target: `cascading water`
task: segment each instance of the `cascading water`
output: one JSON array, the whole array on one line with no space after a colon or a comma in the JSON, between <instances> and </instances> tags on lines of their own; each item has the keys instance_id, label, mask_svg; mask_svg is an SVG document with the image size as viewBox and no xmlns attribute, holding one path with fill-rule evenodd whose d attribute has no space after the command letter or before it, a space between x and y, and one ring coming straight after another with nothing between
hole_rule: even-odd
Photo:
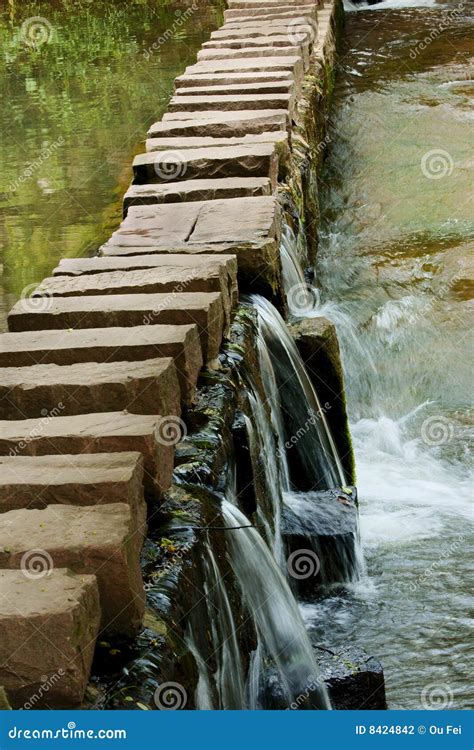
<instances>
[{"instance_id":1,"label":"cascading water","mask_svg":"<svg viewBox=\"0 0 474 750\"><path fill-rule=\"evenodd\" d=\"M319 669L297 604L287 582L278 567L268 548L256 529L250 528L248 518L234 505L226 499L222 508L224 520L229 528L234 530L227 531L230 562L242 591L243 598L249 609L258 635L259 644L253 656L250 672L248 694L251 702L249 709L261 708L261 697L266 679L264 668L267 658L271 660L278 673L280 687L288 707L297 701L299 707L323 709L331 709L326 689L319 677Z\"/></svg>"},{"instance_id":2,"label":"cascading water","mask_svg":"<svg viewBox=\"0 0 474 750\"><path fill-rule=\"evenodd\" d=\"M473 23L467 6L443 3L389 0L347 15L346 47L342 51L344 66L336 87L336 106L332 117L337 131L321 185L322 224L316 273L323 301L317 310L335 322L342 350L361 501L361 529L370 578L354 585L351 593L304 606L305 615L317 642L358 643L383 658L389 703L392 708L468 708L470 676L465 646L469 641L469 537L465 523L472 514L468 405L472 386L468 343L471 272L467 263L474 236L472 212L466 199L472 187L469 172L469 111L473 77L466 64ZM450 17L443 34L423 42ZM431 703L431 691L439 697Z\"/></svg>"}]
</instances>

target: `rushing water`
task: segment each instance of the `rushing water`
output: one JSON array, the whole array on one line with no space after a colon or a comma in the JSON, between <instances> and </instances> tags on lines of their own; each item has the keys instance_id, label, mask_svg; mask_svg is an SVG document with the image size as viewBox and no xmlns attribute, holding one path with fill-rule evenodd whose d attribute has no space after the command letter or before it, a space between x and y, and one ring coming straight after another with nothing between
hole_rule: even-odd
<instances>
[{"instance_id":1,"label":"rushing water","mask_svg":"<svg viewBox=\"0 0 474 750\"><path fill-rule=\"evenodd\" d=\"M121 221L121 200L130 180L133 154L143 150L147 127L163 114L172 91L174 78L193 60L199 47L221 20L224 0L163 0L159 3L130 0L69 1L65 0L11 0L0 5L0 89L3 106L0 113L0 158L2 165L0 177L0 330L5 328L5 314L17 299L48 275L61 257L94 253Z\"/></svg>"},{"instance_id":2,"label":"rushing water","mask_svg":"<svg viewBox=\"0 0 474 750\"><path fill-rule=\"evenodd\" d=\"M333 112L332 149L323 179L323 219L317 276L322 295L321 312L335 321L342 345L357 464L362 532L369 577L337 596L304 607L304 615L318 640L354 642L382 660L385 672L390 708L471 707L469 656L472 633L469 605L470 546L469 523L472 517L472 472L468 406L471 394L472 338L472 256L474 233L472 218L472 175L473 9L472 4L394 3L386 2L381 6L349 13Z\"/></svg>"}]
</instances>

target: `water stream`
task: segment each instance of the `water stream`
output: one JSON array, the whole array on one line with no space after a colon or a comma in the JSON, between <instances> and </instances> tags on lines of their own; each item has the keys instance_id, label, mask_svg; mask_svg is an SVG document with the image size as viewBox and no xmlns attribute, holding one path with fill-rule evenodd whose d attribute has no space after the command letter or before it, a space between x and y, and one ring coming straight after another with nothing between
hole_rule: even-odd
<instances>
[{"instance_id":1,"label":"water stream","mask_svg":"<svg viewBox=\"0 0 474 750\"><path fill-rule=\"evenodd\" d=\"M472 551L469 524L472 519L472 424L468 409L471 398L473 253L472 178L473 21L472 4L386 2L348 14L332 117L331 152L322 182L323 221L317 270L322 302L317 310L335 322L342 347L357 466L363 542L369 576L333 597L304 607L304 616L317 641L353 642L380 658L384 666L390 708L473 707L469 664L472 635L469 602Z\"/></svg>"}]
</instances>

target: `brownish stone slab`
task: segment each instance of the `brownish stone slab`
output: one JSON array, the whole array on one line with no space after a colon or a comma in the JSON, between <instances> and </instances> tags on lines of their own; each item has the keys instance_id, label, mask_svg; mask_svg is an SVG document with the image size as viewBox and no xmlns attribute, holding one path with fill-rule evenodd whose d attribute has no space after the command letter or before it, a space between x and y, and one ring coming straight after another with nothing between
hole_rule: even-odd
<instances>
[{"instance_id":1,"label":"brownish stone slab","mask_svg":"<svg viewBox=\"0 0 474 750\"><path fill-rule=\"evenodd\" d=\"M237 94L233 95L205 96L188 96L184 95L174 96L169 103L168 112L175 113L210 111L267 110L273 109L277 110L292 109L293 100L290 94ZM235 146L236 155L229 153L226 158L230 160L243 158L236 149L243 148ZM226 174L222 176L241 176L241 174ZM228 57L227 53L218 51L218 53Z\"/></svg>"},{"instance_id":2,"label":"brownish stone slab","mask_svg":"<svg viewBox=\"0 0 474 750\"><path fill-rule=\"evenodd\" d=\"M83 363L62 366L51 363L14 368L0 368L0 419L10 419L39 418L61 406L62 416L122 410L137 414L179 415L181 411L181 395L179 382L173 360L169 358L133 362ZM34 324L30 330L36 330Z\"/></svg>"},{"instance_id":3,"label":"brownish stone slab","mask_svg":"<svg viewBox=\"0 0 474 750\"><path fill-rule=\"evenodd\" d=\"M140 565L140 553L144 536L135 530L135 523L130 507L125 504L108 504L104 505L78 507L63 505L48 506L45 510L18 510L0 514L0 569L21 569L25 575L38 575L38 567L33 564L35 554L42 563L46 572L37 583L38 588L47 581L49 570L65 568L81 576L96 576L100 595L101 627L107 632L133 636L140 628L145 608L145 597Z\"/></svg>"},{"instance_id":4,"label":"brownish stone slab","mask_svg":"<svg viewBox=\"0 0 474 750\"><path fill-rule=\"evenodd\" d=\"M198 376L203 363L198 330L196 325L144 325L131 328L122 327L53 331L39 331L15 333L5 333L0 336L0 367L22 367L37 364L48 364L69 365L81 362L130 362L170 357L174 359L183 399L187 404L192 400Z\"/></svg>"},{"instance_id":5,"label":"brownish stone slab","mask_svg":"<svg viewBox=\"0 0 474 750\"><path fill-rule=\"evenodd\" d=\"M178 91L184 88L200 86L218 86L252 84L258 85L266 83L285 84L294 85L294 78L291 71L282 71L262 71L218 73L196 74L198 75L186 74L180 76L175 79L175 89Z\"/></svg>"},{"instance_id":6,"label":"brownish stone slab","mask_svg":"<svg viewBox=\"0 0 474 750\"><path fill-rule=\"evenodd\" d=\"M205 363L217 356L224 332L225 316L221 292L207 293L188 293L146 294L130 294L66 297L54 297L49 299L44 310L39 307L37 298L23 300L13 308L8 317L9 327L12 332L52 329L73 329L140 326L152 324L181 325L197 324ZM179 397L179 388L173 360L156 360L146 363L113 363L96 365L97 371L92 370L90 379L86 374L88 364L81 375L80 365L75 377L85 378L84 385L96 385L99 389L95 395L100 399L101 386L109 383L111 390L110 398L105 398L104 404L114 405L114 398L124 403L108 410L127 409L134 412L168 414L178 413ZM6 374L0 370L0 395ZM90 406L97 402L91 392L91 400L84 401ZM64 384L72 374L63 373ZM98 278L92 275L75 278ZM78 408L82 400L77 396ZM100 379L100 368L105 368ZM14 378L21 377L24 373L20 372ZM86 411L99 411L89 407ZM155 409L150 410L155 399ZM163 397L158 397L161 388ZM140 386L143 377L146 381Z\"/></svg>"},{"instance_id":7,"label":"brownish stone slab","mask_svg":"<svg viewBox=\"0 0 474 750\"><path fill-rule=\"evenodd\" d=\"M88 680L101 617L97 579L92 575L77 575L63 569L55 569L38 581L37 576L28 577L20 570L0 570L0 681L8 692L9 701L15 709L62 708L76 706L81 703Z\"/></svg>"},{"instance_id":8,"label":"brownish stone slab","mask_svg":"<svg viewBox=\"0 0 474 750\"><path fill-rule=\"evenodd\" d=\"M267 177L275 188L278 175L278 156L274 143L262 143L261 144L211 147L196 149L180 149L179 146L173 150L155 151L137 155L133 161L134 183L162 183L198 179L212 179L230 177ZM199 97L177 97L184 107L189 106L188 101L196 102L195 106L206 103L211 99L223 99L227 97L210 97L205 102ZM174 106L172 99L170 107Z\"/></svg>"},{"instance_id":9,"label":"brownish stone slab","mask_svg":"<svg viewBox=\"0 0 474 750\"><path fill-rule=\"evenodd\" d=\"M168 489L171 483L174 457L174 446L181 429L175 417L165 417L136 415L125 412L116 412L71 416L61 416L47 415L41 419L0 421L0 456L37 456L59 454L109 453L140 452L143 456L145 472L144 481L147 495L151 501ZM55 413L61 412L59 407Z\"/></svg>"},{"instance_id":10,"label":"brownish stone slab","mask_svg":"<svg viewBox=\"0 0 474 750\"><path fill-rule=\"evenodd\" d=\"M195 96L252 94L290 94L294 88L293 82L289 80L276 81L252 82L248 81L240 83L216 84L209 84L198 81L197 85L177 88L175 92L176 96Z\"/></svg>"},{"instance_id":11,"label":"brownish stone slab","mask_svg":"<svg viewBox=\"0 0 474 750\"><path fill-rule=\"evenodd\" d=\"M287 130L289 125L287 110L250 110L233 112L202 112L197 116L186 113L165 115L162 121L153 124L148 132L149 137L242 137L248 134Z\"/></svg>"},{"instance_id":12,"label":"brownish stone slab","mask_svg":"<svg viewBox=\"0 0 474 750\"><path fill-rule=\"evenodd\" d=\"M227 178L196 180L158 184L132 185L124 195L124 217L126 217L128 210L131 206L222 199L241 197L254 197L262 195L270 195L272 191L272 186L269 178L261 177ZM153 150L153 141L160 141L166 139L151 139L146 143L149 150Z\"/></svg>"},{"instance_id":13,"label":"brownish stone slab","mask_svg":"<svg viewBox=\"0 0 474 750\"><path fill-rule=\"evenodd\" d=\"M304 73L303 61L299 55L293 56L271 56L263 58L259 57L237 57L231 60L204 60L186 68L185 74L189 75L205 73L211 73L257 71L290 70L293 74L296 82L300 82Z\"/></svg>"},{"instance_id":14,"label":"brownish stone slab","mask_svg":"<svg viewBox=\"0 0 474 750\"><path fill-rule=\"evenodd\" d=\"M23 509L42 509L49 505L64 504L80 506L116 503L124 503L130 506L137 519L143 524L146 519L146 507L144 499L143 484L144 473L142 456L139 452L30 456L0 456L0 512Z\"/></svg>"}]
</instances>

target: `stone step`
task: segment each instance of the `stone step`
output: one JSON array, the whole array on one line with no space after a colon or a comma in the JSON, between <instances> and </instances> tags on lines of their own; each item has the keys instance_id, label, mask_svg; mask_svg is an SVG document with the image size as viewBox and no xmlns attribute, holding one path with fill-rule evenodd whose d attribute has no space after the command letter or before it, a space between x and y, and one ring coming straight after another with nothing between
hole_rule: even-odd
<instances>
[{"instance_id":1,"label":"stone step","mask_svg":"<svg viewBox=\"0 0 474 750\"><path fill-rule=\"evenodd\" d=\"M134 636L140 628L145 608L145 596L140 566L140 554L144 535L135 531L133 518L130 507L125 504L107 504L103 505L77 507L65 505L53 505L41 510L17 510L0 514L0 569L21 570L25 577L35 576L38 589L47 584L50 570L65 568L81 576L96 576L99 590L101 615L101 629L107 633Z\"/></svg>"},{"instance_id":2,"label":"stone step","mask_svg":"<svg viewBox=\"0 0 474 750\"><path fill-rule=\"evenodd\" d=\"M170 487L173 468L174 456L174 445L178 440L183 427L181 421L174 417L166 417L130 414L126 412L101 413L75 416L55 416L61 411L59 407L53 414L47 414L41 419L32 419L17 421L0 421L0 456L40 456L58 454L67 454L140 452L143 456L145 473L144 481L147 498L152 502Z\"/></svg>"},{"instance_id":3,"label":"stone step","mask_svg":"<svg viewBox=\"0 0 474 750\"><path fill-rule=\"evenodd\" d=\"M244 198L152 206L132 207L120 228L100 250L103 255L124 255L150 253L193 253L193 262L197 253L235 253L238 259L239 281L248 289L275 290L280 274L279 244L280 240L279 203L272 197Z\"/></svg>"},{"instance_id":4,"label":"stone step","mask_svg":"<svg viewBox=\"0 0 474 750\"><path fill-rule=\"evenodd\" d=\"M0 682L7 690L10 703L15 709L64 708L80 705L88 682L101 615L97 582L95 575L77 575L63 569L54 569L38 581L39 575L34 572L34 558L31 554L32 572L27 575L21 570L0 570ZM44 558L38 555L39 573Z\"/></svg>"},{"instance_id":5,"label":"stone step","mask_svg":"<svg viewBox=\"0 0 474 750\"><path fill-rule=\"evenodd\" d=\"M292 80L275 81L265 81L260 83L250 82L214 85L201 82L194 86L188 86L175 89L175 95L178 96L184 95L189 96L229 95L246 94L291 94L294 87Z\"/></svg>"},{"instance_id":6,"label":"stone step","mask_svg":"<svg viewBox=\"0 0 474 750\"><path fill-rule=\"evenodd\" d=\"M131 185L125 194L123 206L123 217L127 216L128 210L131 206L150 205L168 203L187 202L207 200L226 199L240 197L253 197L272 194L272 187L270 179L262 177L241 178L227 177L228 178L194 180L157 184ZM150 139L147 143L147 147L152 151L154 141L161 141L166 139Z\"/></svg>"},{"instance_id":7,"label":"stone step","mask_svg":"<svg viewBox=\"0 0 474 750\"><path fill-rule=\"evenodd\" d=\"M155 294L128 294L48 298L48 303L44 310L38 308L37 298L25 299L14 307L8 317L9 329L14 332L48 329L73 329L139 326L153 324L178 325L196 324L199 330L204 362L214 359L218 354L224 333L225 317L221 292L207 293L189 293ZM91 400L88 405L100 404L100 395L108 383L114 393L103 402L111 404L117 399L126 403L115 407L141 413L178 414L179 386L173 362L169 360L156 360L148 363L112 363L96 365L96 371L91 370L91 378L86 377L87 367L81 372L79 365L75 375L79 380L67 380L74 375L63 374L63 383L81 383L98 388L97 393L90 393ZM0 369L0 395L6 374ZM73 277L92 280L101 277L96 275ZM24 377L23 369L14 378ZM99 376L102 368L108 368L103 370L103 377ZM149 411L154 402L156 408ZM54 378L62 373L51 374ZM72 279L58 276L57 279ZM78 395L78 406L82 402ZM99 411L89 408L85 411Z\"/></svg>"},{"instance_id":8,"label":"stone step","mask_svg":"<svg viewBox=\"0 0 474 750\"><path fill-rule=\"evenodd\" d=\"M258 39L264 40L284 46L288 45L289 34L291 35L295 26L301 27L308 26L308 29L301 28L298 37L298 44L303 40L311 41L313 36L313 31L316 25L314 19L301 17L299 18L291 14L291 19L267 23L251 22L235 24L227 24L215 31L211 33L211 39L203 45L206 48L211 46L215 43L224 44L226 39L233 43L242 42Z\"/></svg>"},{"instance_id":9,"label":"stone step","mask_svg":"<svg viewBox=\"0 0 474 750\"><path fill-rule=\"evenodd\" d=\"M256 110L248 111L199 113L199 117L191 116L187 113L181 113L178 120L176 114L167 117L151 126L148 132L149 138L162 137L243 137L249 134L260 134L266 132L288 130L288 114L286 110Z\"/></svg>"},{"instance_id":10,"label":"stone step","mask_svg":"<svg viewBox=\"0 0 474 750\"><path fill-rule=\"evenodd\" d=\"M133 163L134 183L158 183L197 179L235 177L264 177L269 179L275 189L278 176L278 155L274 144L270 143L215 147L196 149L181 149L149 152L135 156ZM200 97L184 97L177 97L184 108L190 108L190 101L195 106L208 105L211 99L222 99L234 97L210 97L204 100ZM172 99L171 107L175 106Z\"/></svg>"},{"instance_id":11,"label":"stone step","mask_svg":"<svg viewBox=\"0 0 474 750\"><path fill-rule=\"evenodd\" d=\"M146 151L195 149L226 146L250 146L270 143L275 144L279 151L279 155L285 155L289 154L289 140L287 131L271 131L258 134L249 134L245 136L237 137L215 137L211 136L195 137L168 137L148 138L146 141ZM265 178L240 178L244 185L246 181L261 181ZM194 91L194 89L183 89L186 91ZM195 184L197 180L193 180L191 184Z\"/></svg>"},{"instance_id":12,"label":"stone step","mask_svg":"<svg viewBox=\"0 0 474 750\"><path fill-rule=\"evenodd\" d=\"M62 366L54 364L42 364L29 366L0 368L0 419L40 418L61 405L62 416L123 410L136 414L158 414L164 416L178 416L181 412L181 392L173 359L165 358L133 362L92 362ZM37 328L32 324L31 331Z\"/></svg>"},{"instance_id":13,"label":"stone step","mask_svg":"<svg viewBox=\"0 0 474 750\"><path fill-rule=\"evenodd\" d=\"M259 56L251 57L237 57L231 60L202 60L193 65L187 67L185 71L185 75L189 75L207 73L221 73L238 72L287 70L292 72L296 83L300 83L304 74L304 64L302 59L299 55L289 56L284 56L276 55L263 58Z\"/></svg>"},{"instance_id":14,"label":"stone step","mask_svg":"<svg viewBox=\"0 0 474 750\"><path fill-rule=\"evenodd\" d=\"M71 365L77 363L132 362L170 357L174 359L183 401L189 404L192 400L198 376L203 363L201 348L197 326L193 325L144 325L131 328L121 327L58 331L52 330L1 334L0 339L0 367L20 367L43 364Z\"/></svg>"},{"instance_id":15,"label":"stone step","mask_svg":"<svg viewBox=\"0 0 474 750\"><path fill-rule=\"evenodd\" d=\"M33 303L22 300L13 308L15 312L25 310L29 313L34 305L40 311L48 309L51 298L59 297L111 295L152 294L166 294L172 299L174 294L185 293L205 293L216 292L221 294L223 308L227 319L236 300L229 295L234 291L229 289L229 277L225 266L217 261L212 260L191 268L173 263L145 270L104 272L92 275L71 277L55 276L45 278L32 297ZM148 217L159 210L159 206L138 206L130 208L127 218L122 222L120 231L126 231L127 221L131 226L135 218L137 227L146 226Z\"/></svg>"},{"instance_id":16,"label":"stone step","mask_svg":"<svg viewBox=\"0 0 474 750\"><path fill-rule=\"evenodd\" d=\"M224 18L225 22L223 27L242 26L248 24L263 23L261 24L273 23L277 24L283 22L287 19L292 20L296 17L301 17L312 21L316 20L319 14L315 4L308 5L302 4L294 7L285 4L278 7L263 8L231 9L224 10Z\"/></svg>"},{"instance_id":17,"label":"stone step","mask_svg":"<svg viewBox=\"0 0 474 750\"><path fill-rule=\"evenodd\" d=\"M231 45L215 48L204 48L198 54L198 63L203 62L214 62L219 63L222 61L230 62L234 60L257 59L261 61L266 58L270 58L277 54L280 58L287 57L292 60L296 57L302 61L304 71L308 70L309 64L309 43L305 43L296 45L288 38L286 46L279 46L273 45L268 41L263 41L259 46L253 45L251 39L248 46L235 48Z\"/></svg>"},{"instance_id":18,"label":"stone step","mask_svg":"<svg viewBox=\"0 0 474 750\"><path fill-rule=\"evenodd\" d=\"M268 9L273 8L277 9L283 7L293 8L302 5L301 0L228 0L228 5L229 9L258 9L263 8ZM314 7L318 5L318 3L314 3Z\"/></svg>"},{"instance_id":19,"label":"stone step","mask_svg":"<svg viewBox=\"0 0 474 750\"><path fill-rule=\"evenodd\" d=\"M202 86L216 86L237 85L262 85L266 83L285 85L283 84L294 85L294 78L291 72L287 71L256 72L240 72L196 74L198 75L186 74L180 76L175 79L175 90L179 91L184 88Z\"/></svg>"},{"instance_id":20,"label":"stone step","mask_svg":"<svg viewBox=\"0 0 474 750\"><path fill-rule=\"evenodd\" d=\"M291 115L293 107L293 97L288 94L240 94L238 95L210 96L193 96L179 95L172 98L168 106L168 112L174 113L213 111L264 110L274 109L279 110L288 109ZM243 161L245 154L231 153L227 155L221 154L222 158L242 160L242 165L236 174L227 173L222 176L241 176L248 173L249 168ZM261 147L252 147L256 149L266 146L263 143ZM261 176L264 172L256 172ZM238 150L243 147L233 147ZM242 167L246 169L242 173ZM256 174L252 170L251 174Z\"/></svg>"},{"instance_id":21,"label":"stone step","mask_svg":"<svg viewBox=\"0 0 474 750\"><path fill-rule=\"evenodd\" d=\"M65 455L23 456L0 456L0 512L23 509L43 509L49 505L62 504L82 506L117 503L124 503L130 506L137 520L137 526L144 523L146 518L146 507L144 499L143 484L144 472L142 455L136 452L108 453Z\"/></svg>"}]
</instances>

